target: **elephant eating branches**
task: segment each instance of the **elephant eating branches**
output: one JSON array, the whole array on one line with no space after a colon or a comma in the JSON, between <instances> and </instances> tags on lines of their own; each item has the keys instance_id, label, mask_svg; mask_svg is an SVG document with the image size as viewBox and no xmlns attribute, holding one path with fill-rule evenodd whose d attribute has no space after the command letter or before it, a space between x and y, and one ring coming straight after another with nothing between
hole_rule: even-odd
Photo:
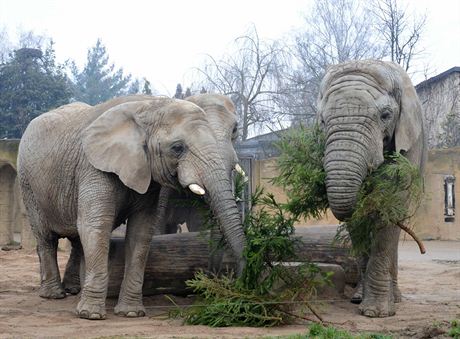
<instances>
[{"instance_id":1,"label":"elephant eating branches","mask_svg":"<svg viewBox=\"0 0 460 339\"><path fill-rule=\"evenodd\" d=\"M352 216L343 223L337 235L337 240L348 241L348 236L345 232L359 232L361 240L352 244L352 250L356 255L368 252L371 240L370 235L375 233L375 228L390 223L396 224L416 241L420 248L421 253L425 252L424 246L411 229L405 225L410 220L419 204L422 191L422 178L418 169L414 166L403 156L399 154L387 155L385 164L368 176L360 191L356 209ZM329 207L327 198L325 180L326 175L323 165L325 142L325 135L316 124L309 128L301 126L291 131L277 144L281 151L281 155L278 160L280 175L274 178L273 182L284 187L289 199L286 206L295 219L304 218L320 218ZM413 202L410 208L405 207L407 198Z\"/></svg>"}]
</instances>

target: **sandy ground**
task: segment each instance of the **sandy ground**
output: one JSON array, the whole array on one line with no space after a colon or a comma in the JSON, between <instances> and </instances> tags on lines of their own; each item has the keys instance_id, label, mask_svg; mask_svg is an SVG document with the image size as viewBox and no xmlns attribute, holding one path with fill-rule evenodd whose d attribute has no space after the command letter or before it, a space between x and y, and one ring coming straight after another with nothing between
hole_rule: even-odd
<instances>
[{"instance_id":1,"label":"sandy ground","mask_svg":"<svg viewBox=\"0 0 460 339\"><path fill-rule=\"evenodd\" d=\"M74 312L80 296L72 296L59 300L48 300L38 297L39 274L38 259L35 253L22 250L0 251L0 338L92 338L114 336L169 338L185 337L192 338L221 338L273 336L306 332L306 323L273 328L210 328L203 326L184 326L180 320L165 318L170 303L162 296L144 298L149 316L143 318L133 319L120 318L112 314L115 300L111 299L107 302L108 313L106 321L90 321L77 318ZM344 298L322 302L321 313L325 320L336 327L356 331L366 331L392 333L397 338L415 338L444 337L442 329L446 329L448 321L460 317L460 242L425 242L428 253L422 256L413 242L408 241L400 244L400 284L404 299L397 307L397 315L389 318L371 319L360 316L357 311L357 306L350 303ZM64 267L68 253L59 252L60 267ZM178 303L190 303L189 299L178 299Z\"/></svg>"}]
</instances>

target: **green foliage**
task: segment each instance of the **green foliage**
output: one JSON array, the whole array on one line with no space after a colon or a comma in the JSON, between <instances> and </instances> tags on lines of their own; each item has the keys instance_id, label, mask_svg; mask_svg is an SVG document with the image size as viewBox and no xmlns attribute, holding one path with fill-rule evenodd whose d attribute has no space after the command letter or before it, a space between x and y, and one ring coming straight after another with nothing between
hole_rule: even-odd
<instances>
[{"instance_id":1,"label":"green foliage","mask_svg":"<svg viewBox=\"0 0 460 339\"><path fill-rule=\"evenodd\" d=\"M356 208L353 214L339 229L336 239L342 242L348 242L352 239L352 252L357 255L369 252L373 237L378 229L390 225L405 224L413 215L420 202L422 187L422 178L418 169L413 165L401 154L385 154L385 161L380 167L365 178L357 198ZM328 203L325 183L326 175L323 165L323 160L325 149L325 136L317 125L310 128L300 126L282 138L278 145L282 153L279 158L278 163L280 174L272 181L284 188L289 198L286 208L296 220L300 217L320 217L328 207Z\"/></svg>"},{"instance_id":2,"label":"green foliage","mask_svg":"<svg viewBox=\"0 0 460 339\"><path fill-rule=\"evenodd\" d=\"M252 198L252 213L249 213L245 221L245 232L247 243L244 254L247 261L245 269L239 283L245 288L254 290L259 294L265 294L269 292L272 287L274 282L280 279L284 272L283 266L273 266L272 261L279 262L286 261L295 257L294 250L294 245L297 239L292 237L294 230L294 220L285 215L285 212L282 206L276 202L272 194L267 194L265 197L262 190L258 190ZM265 275L266 270L270 270L270 274Z\"/></svg>"},{"instance_id":3,"label":"green foliage","mask_svg":"<svg viewBox=\"0 0 460 339\"><path fill-rule=\"evenodd\" d=\"M326 327L318 323L314 323L309 326L309 331L305 334L298 334L282 336L270 337L264 337L264 339L392 339L392 336L374 333L364 333L355 335L348 332L348 331L337 329L333 327L329 326Z\"/></svg>"},{"instance_id":4,"label":"green foliage","mask_svg":"<svg viewBox=\"0 0 460 339\"><path fill-rule=\"evenodd\" d=\"M311 128L300 126L290 131L289 134L285 135L277 145L281 152L278 162L278 167L280 172L279 176L273 179L274 183L283 187L288 197L288 201L286 205L287 210L291 213L295 219L301 217L308 218L312 217L317 218L321 217L328 208L328 203L325 184L326 174L323 167L323 160L325 148L325 136L321 129L316 125Z\"/></svg>"},{"instance_id":5,"label":"green foliage","mask_svg":"<svg viewBox=\"0 0 460 339\"><path fill-rule=\"evenodd\" d=\"M337 239L346 242L351 238L352 240L352 251L356 254L369 254L373 238L378 230L389 225L404 225L413 216L421 198L423 181L418 168L412 164L403 155L396 153L385 155L385 161L379 168L368 175L364 181L359 192L356 206L353 215L338 229ZM344 230L348 231L349 237L345 234Z\"/></svg>"},{"instance_id":6,"label":"green foliage","mask_svg":"<svg viewBox=\"0 0 460 339\"><path fill-rule=\"evenodd\" d=\"M448 334L451 337L458 339L460 338L460 320L456 319L454 320L452 320L450 324L450 328Z\"/></svg>"},{"instance_id":7,"label":"green foliage","mask_svg":"<svg viewBox=\"0 0 460 339\"><path fill-rule=\"evenodd\" d=\"M15 51L10 59L0 65L0 138L20 138L25 129L30 121L42 113L69 102L71 94L69 81L65 73L63 65L56 63L53 42L51 41L44 51L40 49L30 48L22 48Z\"/></svg>"},{"instance_id":8,"label":"green foliage","mask_svg":"<svg viewBox=\"0 0 460 339\"><path fill-rule=\"evenodd\" d=\"M313 311L307 302L315 293L316 286L329 282L329 274L320 272L317 266L308 264L288 268L277 263L295 261L295 247L298 240L293 235L295 222L301 217L319 217L328 207L323 164L325 137L318 127L307 129L301 127L283 139L279 144L282 154L279 161L280 176L273 181L283 186L287 190L289 201L285 204L279 204L270 193L265 195L259 189L252 197L251 211L247 215L243 223L247 242L244 254L247 264L240 278L209 276L202 273L196 274L195 278L187 283L200 297L198 304L182 313L187 323L215 326L272 326L289 322L294 317L299 317L292 306L293 302L299 303ZM386 155L384 164L366 178L359 193L355 212L342 228L337 238L346 241L343 230L347 229L353 240L353 251L357 254L368 252L374 236L379 228L392 224L405 223L412 215L421 195L422 181L418 169L400 154ZM309 337L314 338L355 338L333 328L311 327ZM360 338L387 338L381 335L367 335ZM215 225L215 221L208 215L209 226ZM236 184L238 193L243 183ZM413 205L408 205L407 201L412 201Z\"/></svg>"},{"instance_id":9,"label":"green foliage","mask_svg":"<svg viewBox=\"0 0 460 339\"><path fill-rule=\"evenodd\" d=\"M232 276L208 276L201 272L197 273L194 279L187 282L188 286L192 288L200 297L196 306L186 310L181 313L187 323L214 326L273 326L289 322L296 315L292 309L293 302L298 303L306 307L308 301L315 293L315 288L329 281L329 274L320 271L316 265L306 264L288 268L277 263L295 260L294 250L297 239L293 238L294 220L288 217L283 207L276 202L272 195L263 196L260 189L252 198L252 209L244 223L247 240L247 244L244 254L247 261L246 267L241 277L237 279Z\"/></svg>"},{"instance_id":10,"label":"green foliage","mask_svg":"<svg viewBox=\"0 0 460 339\"><path fill-rule=\"evenodd\" d=\"M390 339L393 337L380 334L365 334L353 335L346 331L337 329L329 326L325 327L320 324L313 324L309 326L309 334L303 338L320 339L334 339L338 338L343 339Z\"/></svg>"},{"instance_id":11,"label":"green foliage","mask_svg":"<svg viewBox=\"0 0 460 339\"><path fill-rule=\"evenodd\" d=\"M130 81L131 75L124 76L122 68L115 70L115 65L109 63L109 58L106 47L102 43L100 39L98 39L95 46L88 50L87 59L86 63L82 71L78 70L74 62L71 67L72 74L74 78L74 96L75 100L84 102L93 105L106 101L114 97L122 95L126 93L128 85Z\"/></svg>"}]
</instances>

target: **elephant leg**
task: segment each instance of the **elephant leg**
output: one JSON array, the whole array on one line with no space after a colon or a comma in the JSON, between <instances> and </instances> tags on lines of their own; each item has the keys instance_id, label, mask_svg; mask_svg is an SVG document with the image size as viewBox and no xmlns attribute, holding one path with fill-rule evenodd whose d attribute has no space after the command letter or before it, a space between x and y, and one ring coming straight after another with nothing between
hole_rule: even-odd
<instances>
[{"instance_id":1,"label":"elephant leg","mask_svg":"<svg viewBox=\"0 0 460 339\"><path fill-rule=\"evenodd\" d=\"M363 294L363 282L367 266L369 259L369 255L365 254L360 257L359 262L359 273L360 275L358 283L355 289L350 301L355 304L359 304L362 302Z\"/></svg>"},{"instance_id":2,"label":"elephant leg","mask_svg":"<svg viewBox=\"0 0 460 339\"><path fill-rule=\"evenodd\" d=\"M50 224L47 219L43 214L36 201L32 190L28 181L25 176L22 176L21 188L24 203L28 216L32 232L37 242L36 248L40 264L40 284L39 295L44 298L60 299L65 297L66 295L61 283L60 275L57 260L57 255L58 237L55 233L50 231Z\"/></svg>"},{"instance_id":3,"label":"elephant leg","mask_svg":"<svg viewBox=\"0 0 460 339\"><path fill-rule=\"evenodd\" d=\"M66 292L75 295L79 293L81 289L80 280L80 262L82 257L83 251L80 240L77 236L76 238L68 238L72 246L70 256L68 261L66 267L63 280L63 285Z\"/></svg>"},{"instance_id":4,"label":"elephant leg","mask_svg":"<svg viewBox=\"0 0 460 339\"><path fill-rule=\"evenodd\" d=\"M112 197L101 198L97 196L92 199L80 199L78 212L79 216L77 224L84 255L85 267L85 276L80 301L77 306L77 315L82 318L94 320L105 319L106 315L105 302L108 284L108 260L111 230L115 220L115 214L113 207Z\"/></svg>"},{"instance_id":5,"label":"elephant leg","mask_svg":"<svg viewBox=\"0 0 460 339\"><path fill-rule=\"evenodd\" d=\"M148 210L143 210L133 214L128 218L127 231L125 241L125 265L124 276L120 291L118 302L114 310L115 315L130 317L138 317L145 316L146 312L142 300L142 289L144 278L145 267L152 237L155 234L164 234L165 230L165 212L168 199L168 195L162 189L156 209Z\"/></svg>"},{"instance_id":6,"label":"elephant leg","mask_svg":"<svg viewBox=\"0 0 460 339\"><path fill-rule=\"evenodd\" d=\"M395 314L395 310L393 284L394 283L392 273L394 266L394 261L397 257L394 252L397 248L397 244L399 237L399 233L396 226L391 225L384 227L377 231L376 237L372 247L363 285L363 300L359 307L361 314L370 317L387 317Z\"/></svg>"},{"instance_id":7,"label":"elephant leg","mask_svg":"<svg viewBox=\"0 0 460 339\"><path fill-rule=\"evenodd\" d=\"M401 302L402 298L402 295L398 285L398 252L399 240L401 229L398 227L396 227L397 238L398 240L393 243L393 248L391 251L392 255L393 253L392 261L390 269L391 276L392 278L393 290L394 298L394 302L397 303Z\"/></svg>"},{"instance_id":8,"label":"elephant leg","mask_svg":"<svg viewBox=\"0 0 460 339\"><path fill-rule=\"evenodd\" d=\"M45 234L41 234L37 239L37 251L40 262L40 271L41 281L39 293L40 297L46 298L57 299L65 298L66 294L61 282L60 274L58 266L57 259L58 236L51 232Z\"/></svg>"}]
</instances>

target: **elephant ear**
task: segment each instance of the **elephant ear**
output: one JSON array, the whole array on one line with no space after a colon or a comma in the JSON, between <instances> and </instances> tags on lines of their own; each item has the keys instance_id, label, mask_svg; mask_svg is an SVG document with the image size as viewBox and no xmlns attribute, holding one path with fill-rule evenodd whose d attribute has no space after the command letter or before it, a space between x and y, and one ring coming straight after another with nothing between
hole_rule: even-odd
<instances>
[{"instance_id":1,"label":"elephant ear","mask_svg":"<svg viewBox=\"0 0 460 339\"><path fill-rule=\"evenodd\" d=\"M418 97L410 79L406 72L400 66L394 66L399 76L396 77L397 87L399 87L400 103L400 116L395 128L395 143L396 151L399 152L403 151L406 153L420 153L424 144L424 134L422 110Z\"/></svg>"},{"instance_id":2,"label":"elephant ear","mask_svg":"<svg viewBox=\"0 0 460 339\"><path fill-rule=\"evenodd\" d=\"M102 171L115 173L126 186L142 194L146 192L149 186L151 178L151 173L148 156L146 149L146 133L136 120L137 113L142 110L143 104L139 102L132 102L116 106L106 111L86 128L83 133L82 142L84 152L92 166Z\"/></svg>"}]
</instances>

